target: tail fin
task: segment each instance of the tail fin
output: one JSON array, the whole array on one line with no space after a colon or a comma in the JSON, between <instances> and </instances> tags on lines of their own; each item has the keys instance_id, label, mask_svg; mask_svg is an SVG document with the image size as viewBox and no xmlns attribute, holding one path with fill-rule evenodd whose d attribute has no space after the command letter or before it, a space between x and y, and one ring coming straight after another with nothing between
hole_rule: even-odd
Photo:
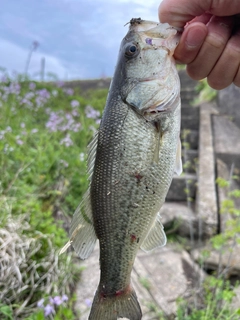
<instances>
[{"instance_id":1,"label":"tail fin","mask_svg":"<svg viewBox=\"0 0 240 320\"><path fill-rule=\"evenodd\" d=\"M126 318L130 320L142 320L142 314L140 306L135 292L133 288L129 287L127 291L118 293L114 296L103 297L100 292L99 287L95 295L91 311L88 320L117 320L122 318Z\"/></svg>"}]
</instances>

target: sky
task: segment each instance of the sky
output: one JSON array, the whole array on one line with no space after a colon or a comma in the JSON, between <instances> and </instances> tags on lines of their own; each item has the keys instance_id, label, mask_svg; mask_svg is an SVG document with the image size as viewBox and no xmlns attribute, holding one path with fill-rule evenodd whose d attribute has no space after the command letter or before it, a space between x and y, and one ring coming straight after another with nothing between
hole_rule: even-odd
<instances>
[{"instance_id":1,"label":"sky","mask_svg":"<svg viewBox=\"0 0 240 320\"><path fill-rule=\"evenodd\" d=\"M158 7L161 0L81 0L0 0L1 7L0 14L0 68L6 68L10 74L14 71L18 73L24 73L29 52L33 42L37 41L39 45L32 55L28 71L29 76L40 80L41 60L45 57L45 78L52 74L57 76L59 80L84 79L104 77L112 77L121 41L129 27L124 25L132 18L141 18L147 20L158 21Z\"/></svg>"}]
</instances>

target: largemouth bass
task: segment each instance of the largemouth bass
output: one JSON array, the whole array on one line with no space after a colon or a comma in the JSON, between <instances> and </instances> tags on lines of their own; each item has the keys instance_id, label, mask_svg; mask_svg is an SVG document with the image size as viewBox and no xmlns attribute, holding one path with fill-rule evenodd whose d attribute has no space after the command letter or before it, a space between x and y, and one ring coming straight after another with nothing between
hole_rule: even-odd
<instances>
[{"instance_id":1,"label":"largemouth bass","mask_svg":"<svg viewBox=\"0 0 240 320\"><path fill-rule=\"evenodd\" d=\"M173 57L174 50L178 42L179 36L176 30L168 25L138 19L130 20L129 31L122 41L117 64L110 88L99 131L89 146L88 162L89 188L74 215L70 231L71 238L65 249L71 244L80 258L86 259L91 253L98 238L100 245L100 282L96 292L89 318L91 320L116 320L123 317L133 320L140 320L143 315L130 279L135 257L139 248L148 251L166 244L166 237L160 220L159 211L165 200L174 172L181 173L180 115L180 84Z\"/></svg>"}]
</instances>

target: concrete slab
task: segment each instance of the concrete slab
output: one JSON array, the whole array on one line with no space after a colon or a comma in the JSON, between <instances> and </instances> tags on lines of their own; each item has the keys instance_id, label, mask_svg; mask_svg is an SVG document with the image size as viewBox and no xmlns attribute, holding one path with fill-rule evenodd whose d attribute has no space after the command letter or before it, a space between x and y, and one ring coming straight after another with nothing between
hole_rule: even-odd
<instances>
[{"instance_id":1,"label":"concrete slab","mask_svg":"<svg viewBox=\"0 0 240 320\"><path fill-rule=\"evenodd\" d=\"M196 203L196 209L198 216L200 222L206 225L205 234L204 234L200 224L200 237L209 237L213 235L217 232L218 222L217 200L216 196L215 175L215 166L213 144L211 120L211 116L217 113L216 109L216 105L213 103L205 103L200 106L200 121L199 156L198 179L198 189Z\"/></svg>"}]
</instances>

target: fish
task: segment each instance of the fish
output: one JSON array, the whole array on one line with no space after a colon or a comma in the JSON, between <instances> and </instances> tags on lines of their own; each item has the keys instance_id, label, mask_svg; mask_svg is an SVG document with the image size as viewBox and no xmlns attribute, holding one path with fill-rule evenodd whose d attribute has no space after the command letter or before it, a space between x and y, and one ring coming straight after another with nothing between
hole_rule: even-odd
<instances>
[{"instance_id":1,"label":"fish","mask_svg":"<svg viewBox=\"0 0 240 320\"><path fill-rule=\"evenodd\" d=\"M100 279L90 311L89 320L114 320L125 318L132 320L138 320L142 318L142 311L134 289L131 283L131 273L136 255L140 248L147 252L166 244L166 237L159 213L160 209L164 202L172 180L174 173L182 174L180 131L181 105L180 94L180 82L173 55L180 38L179 31L169 25L135 18L129 22L129 30L121 42L118 59L114 75L111 82L106 103L98 132L88 146L88 165L89 187L73 216L70 229L70 239L62 252L72 245L78 256L82 259L88 258L94 248L96 241L99 240L100 256Z\"/></svg>"}]
</instances>

